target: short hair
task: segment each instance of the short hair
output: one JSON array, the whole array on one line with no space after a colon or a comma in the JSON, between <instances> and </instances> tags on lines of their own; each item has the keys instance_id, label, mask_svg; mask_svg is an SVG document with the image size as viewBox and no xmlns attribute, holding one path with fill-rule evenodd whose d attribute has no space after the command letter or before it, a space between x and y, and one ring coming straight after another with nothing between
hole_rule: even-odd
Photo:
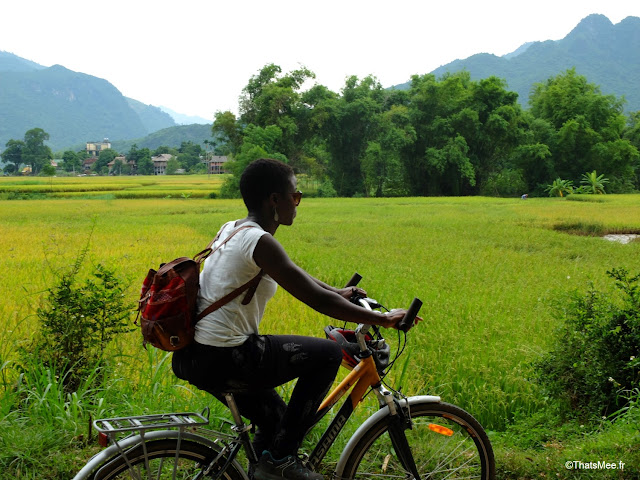
<instances>
[{"instance_id":1,"label":"short hair","mask_svg":"<svg viewBox=\"0 0 640 480\"><path fill-rule=\"evenodd\" d=\"M240 191L245 204L248 210L254 210L259 208L262 202L266 199L273 193L285 193L289 185L290 178L294 175L293 169L288 165L275 159L261 158L250 163L241 175L240 184Z\"/></svg>"}]
</instances>

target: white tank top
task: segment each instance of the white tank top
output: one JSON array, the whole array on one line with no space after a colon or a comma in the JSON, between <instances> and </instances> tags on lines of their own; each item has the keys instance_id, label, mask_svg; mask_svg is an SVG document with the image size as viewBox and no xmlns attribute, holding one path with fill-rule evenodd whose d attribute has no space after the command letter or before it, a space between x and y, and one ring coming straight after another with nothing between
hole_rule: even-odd
<instances>
[{"instance_id":1,"label":"white tank top","mask_svg":"<svg viewBox=\"0 0 640 480\"><path fill-rule=\"evenodd\" d=\"M261 271L253 259L254 249L262 235L269 234L254 222L245 222L241 226L251 225L256 228L248 228L240 231L224 245L205 260L203 269L200 275L200 286L197 307L199 313L210 305L250 280ZM267 301L273 297L277 288L277 283L267 275L264 274L253 297L248 305L241 305L246 293L242 293L233 300L200 320L196 325L195 339L197 343L221 347L231 347L243 344L250 334L257 334ZM236 230L236 221L231 221L222 226L219 238L212 248L214 248Z\"/></svg>"}]
</instances>

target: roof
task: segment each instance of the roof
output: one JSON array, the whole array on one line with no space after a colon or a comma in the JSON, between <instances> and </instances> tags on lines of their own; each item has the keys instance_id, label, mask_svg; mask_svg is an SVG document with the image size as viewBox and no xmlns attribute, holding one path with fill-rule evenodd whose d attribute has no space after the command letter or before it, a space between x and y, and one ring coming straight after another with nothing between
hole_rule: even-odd
<instances>
[{"instance_id":1,"label":"roof","mask_svg":"<svg viewBox=\"0 0 640 480\"><path fill-rule=\"evenodd\" d=\"M224 163L228 161L228 160L227 156L212 156L209 161L211 163Z\"/></svg>"},{"instance_id":2,"label":"roof","mask_svg":"<svg viewBox=\"0 0 640 480\"><path fill-rule=\"evenodd\" d=\"M173 158L173 155L169 154L159 154L161 155L154 156L150 159L152 160L154 164L157 163L165 163L169 161L169 160Z\"/></svg>"}]
</instances>

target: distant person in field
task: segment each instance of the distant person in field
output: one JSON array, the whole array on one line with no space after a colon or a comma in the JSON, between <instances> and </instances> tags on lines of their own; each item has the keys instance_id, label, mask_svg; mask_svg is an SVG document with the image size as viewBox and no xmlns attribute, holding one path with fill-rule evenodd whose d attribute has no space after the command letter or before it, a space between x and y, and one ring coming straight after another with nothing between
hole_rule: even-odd
<instances>
[{"instance_id":1,"label":"distant person in field","mask_svg":"<svg viewBox=\"0 0 640 480\"><path fill-rule=\"evenodd\" d=\"M321 338L293 335L262 335L258 330L267 303L274 296L278 284L296 298L321 313L340 320L395 328L406 312L401 309L383 314L356 306L348 301L355 288L334 288L316 279L294 263L274 236L280 225L289 226L293 224L303 194L298 190L296 176L289 165L271 159L260 159L250 164L243 173L240 182L240 190L248 212L244 219L230 221L222 226L219 237L213 248L241 226L253 226L240 231L205 261L200 278L199 312L262 272L262 277L251 298L244 294L200 320L196 326L195 343L186 349L174 353L173 366L176 375L224 402L224 392L233 393L241 414L257 427L253 445L260 458L255 473L256 480L278 480L282 479L319 480L322 476L305 468L296 454L318 408L333 382L342 359L341 349L335 342ZM298 378L288 406L274 388Z\"/></svg>"}]
</instances>

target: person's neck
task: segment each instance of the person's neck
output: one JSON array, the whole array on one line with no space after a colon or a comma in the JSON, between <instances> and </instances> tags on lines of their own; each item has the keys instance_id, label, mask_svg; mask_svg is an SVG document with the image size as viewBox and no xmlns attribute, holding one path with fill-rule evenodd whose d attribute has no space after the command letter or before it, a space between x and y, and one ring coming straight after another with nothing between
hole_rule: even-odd
<instances>
[{"instance_id":1,"label":"person's neck","mask_svg":"<svg viewBox=\"0 0 640 480\"><path fill-rule=\"evenodd\" d=\"M249 221L256 223L264 230L274 236L279 224L280 223L275 222L272 216L268 213L264 212L260 212L250 211L247 216L242 222L243 223Z\"/></svg>"}]
</instances>

